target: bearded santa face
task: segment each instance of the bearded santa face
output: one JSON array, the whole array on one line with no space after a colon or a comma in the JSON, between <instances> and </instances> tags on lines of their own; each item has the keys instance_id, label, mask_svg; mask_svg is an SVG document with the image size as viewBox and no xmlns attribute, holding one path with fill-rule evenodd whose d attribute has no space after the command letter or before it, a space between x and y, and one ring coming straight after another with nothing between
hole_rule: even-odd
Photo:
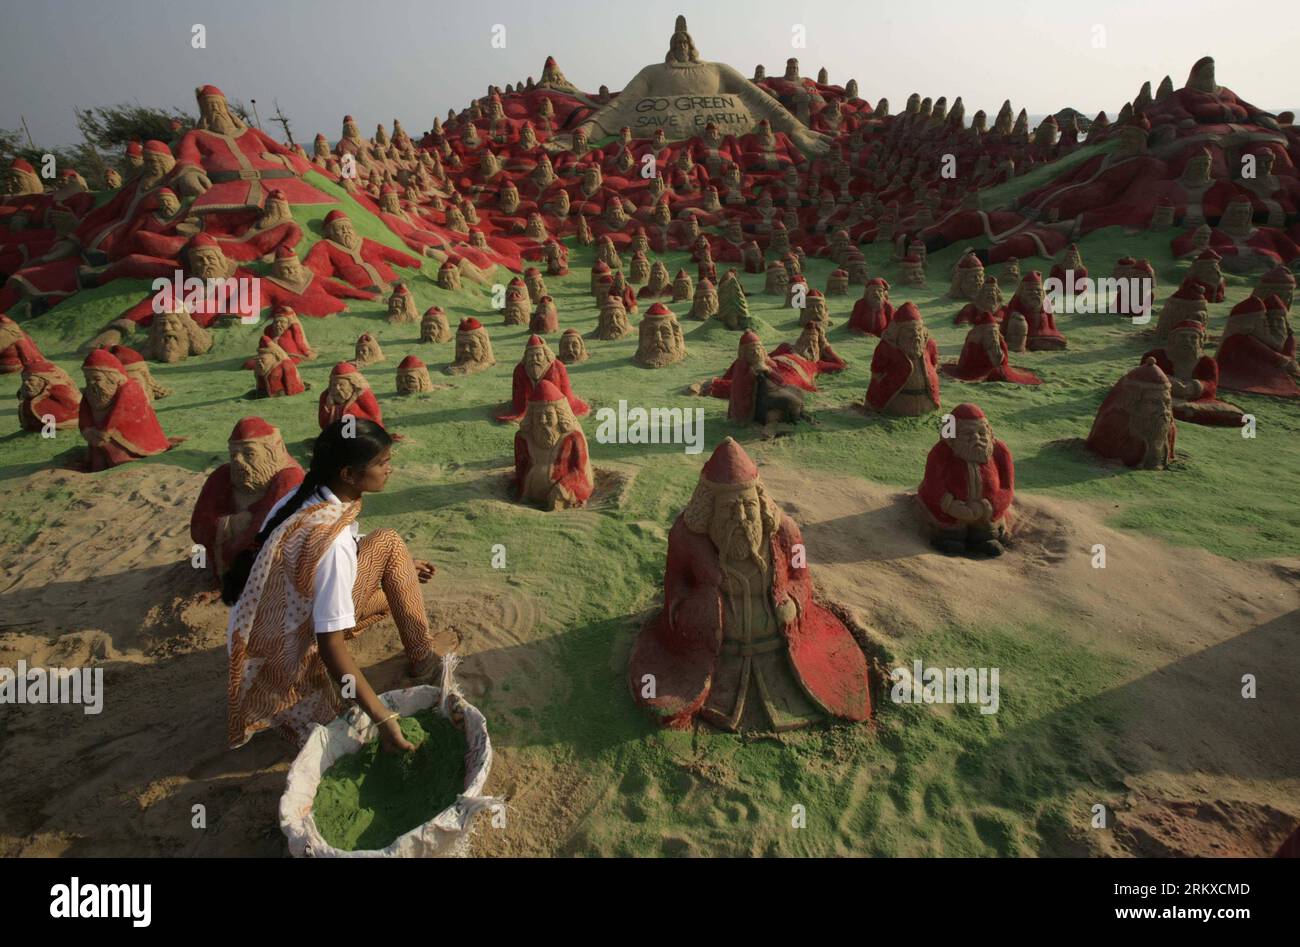
<instances>
[{"instance_id":1,"label":"bearded santa face","mask_svg":"<svg viewBox=\"0 0 1300 947\"><path fill-rule=\"evenodd\" d=\"M539 346L533 346L528 348L524 356L523 361L525 372L528 377L534 384L538 382L549 368L551 363L545 349Z\"/></svg>"},{"instance_id":2,"label":"bearded santa face","mask_svg":"<svg viewBox=\"0 0 1300 947\"><path fill-rule=\"evenodd\" d=\"M715 501L714 512L709 523L709 536L723 561L732 563L753 560L766 561L768 557L764 544L763 504L756 485L750 485L734 492L730 491L718 496Z\"/></svg>"},{"instance_id":3,"label":"bearded santa face","mask_svg":"<svg viewBox=\"0 0 1300 947\"><path fill-rule=\"evenodd\" d=\"M1171 333L1168 345L1168 354L1176 369L1178 375L1190 374L1191 369L1204 353L1200 333L1185 331Z\"/></svg>"},{"instance_id":4,"label":"bearded santa face","mask_svg":"<svg viewBox=\"0 0 1300 947\"><path fill-rule=\"evenodd\" d=\"M725 233L727 240L733 243L739 243L743 241L743 231L739 221L733 219L727 224Z\"/></svg>"},{"instance_id":5,"label":"bearded santa face","mask_svg":"<svg viewBox=\"0 0 1300 947\"><path fill-rule=\"evenodd\" d=\"M379 360L379 352L377 344L373 339L363 339L358 341L355 352L357 361L366 362L371 362Z\"/></svg>"},{"instance_id":6,"label":"bearded santa face","mask_svg":"<svg viewBox=\"0 0 1300 947\"><path fill-rule=\"evenodd\" d=\"M174 165L174 160L169 154L165 155L151 151L146 151L143 158L141 181L141 187L145 189L151 188L159 183L170 171Z\"/></svg>"},{"instance_id":7,"label":"bearded santa face","mask_svg":"<svg viewBox=\"0 0 1300 947\"><path fill-rule=\"evenodd\" d=\"M50 383L44 378L37 374L24 374L19 393L20 399L30 401L37 399L50 387Z\"/></svg>"},{"instance_id":8,"label":"bearded santa face","mask_svg":"<svg viewBox=\"0 0 1300 947\"><path fill-rule=\"evenodd\" d=\"M567 362L575 361L581 357L583 344L581 338L573 335L566 335L561 338L559 345L559 352L561 359Z\"/></svg>"},{"instance_id":9,"label":"bearded santa face","mask_svg":"<svg viewBox=\"0 0 1300 947\"><path fill-rule=\"evenodd\" d=\"M392 215L400 215L402 211L398 195L391 192L381 194L380 203L380 208L382 212Z\"/></svg>"},{"instance_id":10,"label":"bearded santa face","mask_svg":"<svg viewBox=\"0 0 1300 947\"><path fill-rule=\"evenodd\" d=\"M567 432L567 424L557 403L539 403L538 407L530 412L532 416L528 438L534 444L544 449L549 449L555 446Z\"/></svg>"},{"instance_id":11,"label":"bearded santa face","mask_svg":"<svg viewBox=\"0 0 1300 947\"><path fill-rule=\"evenodd\" d=\"M976 304L978 311L994 313L1000 306L1000 293L996 282L989 281L982 284L976 297Z\"/></svg>"},{"instance_id":12,"label":"bearded santa face","mask_svg":"<svg viewBox=\"0 0 1300 947\"><path fill-rule=\"evenodd\" d=\"M278 278L291 283L297 283L305 274L305 269L296 255L276 259L273 265L273 274Z\"/></svg>"},{"instance_id":13,"label":"bearded santa face","mask_svg":"<svg viewBox=\"0 0 1300 947\"><path fill-rule=\"evenodd\" d=\"M526 236L539 242L548 239L548 233L542 217L539 213L534 212L529 215L527 221Z\"/></svg>"},{"instance_id":14,"label":"bearded santa face","mask_svg":"<svg viewBox=\"0 0 1300 947\"><path fill-rule=\"evenodd\" d=\"M978 295L984 281L984 274L982 268L978 267L959 268L959 290L965 298L973 298Z\"/></svg>"},{"instance_id":15,"label":"bearded santa face","mask_svg":"<svg viewBox=\"0 0 1300 947\"><path fill-rule=\"evenodd\" d=\"M1277 309L1271 309L1266 311L1263 322L1259 324L1259 331L1255 335L1275 350L1281 351L1289 333L1289 328L1286 311Z\"/></svg>"},{"instance_id":16,"label":"bearded santa face","mask_svg":"<svg viewBox=\"0 0 1300 947\"><path fill-rule=\"evenodd\" d=\"M200 98L199 105L203 127L218 134L233 135L239 131L240 127L231 114L227 102L224 98L216 96L205 96Z\"/></svg>"},{"instance_id":17,"label":"bearded santa face","mask_svg":"<svg viewBox=\"0 0 1300 947\"><path fill-rule=\"evenodd\" d=\"M408 309L408 305L407 301L409 297L405 294L399 293L394 293L389 299L387 309L387 314L390 319L397 320L404 317Z\"/></svg>"},{"instance_id":18,"label":"bearded santa face","mask_svg":"<svg viewBox=\"0 0 1300 947\"><path fill-rule=\"evenodd\" d=\"M767 365L767 359L766 354L761 345L755 344L749 344L744 347L741 354L743 359L750 368L755 371L761 371L766 369Z\"/></svg>"},{"instance_id":19,"label":"bearded santa face","mask_svg":"<svg viewBox=\"0 0 1300 947\"><path fill-rule=\"evenodd\" d=\"M1210 182L1210 171L1212 163L1211 156L1202 152L1195 155L1188 161L1183 173L1183 183L1188 184L1204 184Z\"/></svg>"},{"instance_id":20,"label":"bearded santa face","mask_svg":"<svg viewBox=\"0 0 1300 947\"><path fill-rule=\"evenodd\" d=\"M477 333L473 333L466 336L458 336L456 344L456 362L479 362L485 360L485 352L483 344Z\"/></svg>"},{"instance_id":21,"label":"bearded santa face","mask_svg":"<svg viewBox=\"0 0 1300 947\"><path fill-rule=\"evenodd\" d=\"M415 367L411 369L399 370L396 377L396 386L398 393L403 394L418 393L427 389L424 382L428 374Z\"/></svg>"},{"instance_id":22,"label":"bearded santa face","mask_svg":"<svg viewBox=\"0 0 1300 947\"><path fill-rule=\"evenodd\" d=\"M720 205L720 199L717 187L711 185L705 189L705 199L704 206L706 210L715 211L719 209ZM693 216L687 220L694 220Z\"/></svg>"},{"instance_id":23,"label":"bearded santa face","mask_svg":"<svg viewBox=\"0 0 1300 947\"><path fill-rule=\"evenodd\" d=\"M262 379L267 378L280 362L279 356L270 348L259 350L255 362L255 372L257 376Z\"/></svg>"},{"instance_id":24,"label":"bearded santa face","mask_svg":"<svg viewBox=\"0 0 1300 947\"><path fill-rule=\"evenodd\" d=\"M107 410L110 406L119 389L126 381L125 377L113 370L91 368L85 370L86 387L85 396L95 411L100 412Z\"/></svg>"},{"instance_id":25,"label":"bearded santa face","mask_svg":"<svg viewBox=\"0 0 1300 947\"><path fill-rule=\"evenodd\" d=\"M822 347L825 342L824 331L820 322L811 322L806 324L794 347L795 353L813 362L820 361Z\"/></svg>"},{"instance_id":26,"label":"bearded santa face","mask_svg":"<svg viewBox=\"0 0 1300 947\"><path fill-rule=\"evenodd\" d=\"M649 342L653 352L668 354L675 352L675 336L672 326L668 321L663 320L651 330Z\"/></svg>"},{"instance_id":27,"label":"bearded santa face","mask_svg":"<svg viewBox=\"0 0 1300 947\"><path fill-rule=\"evenodd\" d=\"M1022 285L1018 291L1020 297L1023 302L1035 312L1042 311L1043 304L1045 297L1043 288L1041 283L1027 283Z\"/></svg>"},{"instance_id":28,"label":"bearded santa face","mask_svg":"<svg viewBox=\"0 0 1300 947\"><path fill-rule=\"evenodd\" d=\"M329 393L330 399L334 404L343 405L352 402L360 393L358 386L349 378L345 375L338 375L331 379L329 385Z\"/></svg>"},{"instance_id":29,"label":"bearded santa face","mask_svg":"<svg viewBox=\"0 0 1300 947\"><path fill-rule=\"evenodd\" d=\"M953 452L961 459L969 463L982 464L991 458L994 446L994 439L990 425L983 419L958 420L956 427L956 433L952 445Z\"/></svg>"},{"instance_id":30,"label":"bearded santa face","mask_svg":"<svg viewBox=\"0 0 1300 947\"><path fill-rule=\"evenodd\" d=\"M1172 423L1172 396L1170 387L1166 386L1162 388L1141 387L1135 390L1130 396L1129 401L1132 433L1148 444L1159 444L1167 439L1169 428Z\"/></svg>"},{"instance_id":31,"label":"bearded santa face","mask_svg":"<svg viewBox=\"0 0 1300 947\"><path fill-rule=\"evenodd\" d=\"M1248 199L1230 201L1220 221L1220 229L1229 234L1243 234L1252 229L1253 206Z\"/></svg>"},{"instance_id":32,"label":"bearded santa face","mask_svg":"<svg viewBox=\"0 0 1300 947\"><path fill-rule=\"evenodd\" d=\"M925 329L919 322L909 321L900 324L895 341L899 349L907 355L913 358L918 358L922 356L927 338Z\"/></svg>"},{"instance_id":33,"label":"bearded santa face","mask_svg":"<svg viewBox=\"0 0 1300 947\"><path fill-rule=\"evenodd\" d=\"M178 313L163 313L154 318L162 320L162 328L158 338L157 351L153 352L155 357L164 362L174 362L184 359L189 353L189 336L185 317Z\"/></svg>"},{"instance_id":34,"label":"bearded santa face","mask_svg":"<svg viewBox=\"0 0 1300 947\"><path fill-rule=\"evenodd\" d=\"M351 220L346 218L340 218L331 222L327 228L327 237L336 243L350 250L355 249L360 246L361 240L357 234Z\"/></svg>"},{"instance_id":35,"label":"bearded santa face","mask_svg":"<svg viewBox=\"0 0 1300 947\"><path fill-rule=\"evenodd\" d=\"M232 484L237 491L255 493L263 491L278 471L277 454L273 444L259 440L232 441L229 446L230 454L230 472Z\"/></svg>"},{"instance_id":36,"label":"bearded santa face","mask_svg":"<svg viewBox=\"0 0 1300 947\"><path fill-rule=\"evenodd\" d=\"M658 226L665 227L671 225L671 212L667 204L660 202L655 205L653 220Z\"/></svg>"},{"instance_id":37,"label":"bearded santa face","mask_svg":"<svg viewBox=\"0 0 1300 947\"><path fill-rule=\"evenodd\" d=\"M273 337L277 338L289 331L292 323L288 316L282 315L276 315L272 321Z\"/></svg>"},{"instance_id":38,"label":"bearded santa face","mask_svg":"<svg viewBox=\"0 0 1300 947\"><path fill-rule=\"evenodd\" d=\"M691 61L692 41L689 35L683 32L677 32L671 37L668 61L675 64L687 64Z\"/></svg>"},{"instance_id":39,"label":"bearded santa face","mask_svg":"<svg viewBox=\"0 0 1300 947\"><path fill-rule=\"evenodd\" d=\"M723 182L728 190L738 190L741 184L741 176L738 168L733 165L726 170L723 177Z\"/></svg>"}]
</instances>

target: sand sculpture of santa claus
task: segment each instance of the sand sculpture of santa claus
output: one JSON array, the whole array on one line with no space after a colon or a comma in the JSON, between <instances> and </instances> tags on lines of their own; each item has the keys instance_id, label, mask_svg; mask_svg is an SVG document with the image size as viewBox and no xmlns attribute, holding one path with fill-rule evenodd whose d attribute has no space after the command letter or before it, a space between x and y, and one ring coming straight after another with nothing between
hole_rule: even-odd
<instances>
[{"instance_id":1,"label":"sand sculpture of santa claus","mask_svg":"<svg viewBox=\"0 0 1300 947\"><path fill-rule=\"evenodd\" d=\"M565 394L548 380L543 379L534 388L514 440L515 464L515 485L519 499L536 503L548 511L584 505L594 490L594 478L586 438Z\"/></svg>"},{"instance_id":2,"label":"sand sculpture of santa claus","mask_svg":"<svg viewBox=\"0 0 1300 947\"><path fill-rule=\"evenodd\" d=\"M79 428L88 445L88 470L95 472L166 451L180 441L172 441L165 435L149 402L140 386L128 377L119 360L106 350L98 349L88 355L82 366L86 384L82 392L79 416Z\"/></svg>"},{"instance_id":3,"label":"sand sculpture of santa claus","mask_svg":"<svg viewBox=\"0 0 1300 947\"><path fill-rule=\"evenodd\" d=\"M968 402L953 409L951 436L941 438L930 451L917 496L920 515L933 545L941 551L950 554L973 553L992 556L1000 555L1009 540L1013 524L1014 462L1006 443L995 438L983 410Z\"/></svg>"},{"instance_id":4,"label":"sand sculpture of santa claus","mask_svg":"<svg viewBox=\"0 0 1300 947\"><path fill-rule=\"evenodd\" d=\"M663 609L642 628L629 660L628 679L634 700L665 726L685 730L697 719L731 731L794 729L832 718L866 722L871 716L870 672L865 656L846 625L815 600L807 555L799 527L781 511L760 480L756 465L730 436L717 447L702 470L695 492L669 532Z\"/></svg>"},{"instance_id":5,"label":"sand sculpture of santa claus","mask_svg":"<svg viewBox=\"0 0 1300 947\"><path fill-rule=\"evenodd\" d=\"M191 517L190 530L193 540L205 548L207 565L219 579L241 551L250 548L268 513L281 497L296 489L305 476L301 466L288 455L279 429L258 416L241 418L228 438L229 460L211 473L203 485Z\"/></svg>"}]
</instances>

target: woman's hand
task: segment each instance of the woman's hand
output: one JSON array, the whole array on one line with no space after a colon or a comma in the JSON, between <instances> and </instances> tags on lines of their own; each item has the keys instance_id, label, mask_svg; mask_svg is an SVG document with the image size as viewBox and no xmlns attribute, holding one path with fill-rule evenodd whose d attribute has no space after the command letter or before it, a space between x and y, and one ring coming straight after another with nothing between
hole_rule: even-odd
<instances>
[{"instance_id":1,"label":"woman's hand","mask_svg":"<svg viewBox=\"0 0 1300 947\"><path fill-rule=\"evenodd\" d=\"M380 738L383 751L389 753L402 753L414 750L415 746L405 739L400 728L400 717L393 717L380 726Z\"/></svg>"},{"instance_id":2,"label":"woman's hand","mask_svg":"<svg viewBox=\"0 0 1300 947\"><path fill-rule=\"evenodd\" d=\"M437 571L435 565L425 560L413 560L419 582L423 583L427 583Z\"/></svg>"}]
</instances>

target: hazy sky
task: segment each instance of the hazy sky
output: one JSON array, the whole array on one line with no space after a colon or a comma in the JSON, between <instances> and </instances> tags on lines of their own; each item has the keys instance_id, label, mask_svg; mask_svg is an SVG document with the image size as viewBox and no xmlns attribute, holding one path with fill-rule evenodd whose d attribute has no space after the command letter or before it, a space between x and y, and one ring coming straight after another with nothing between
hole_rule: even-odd
<instances>
[{"instance_id":1,"label":"hazy sky","mask_svg":"<svg viewBox=\"0 0 1300 947\"><path fill-rule=\"evenodd\" d=\"M968 116L981 107L993 116L1004 97L1038 115L1070 105L1090 115L1103 108L1113 116L1147 79L1155 86L1166 73L1181 87L1193 61L1208 53L1216 58L1219 82L1260 107L1275 110L1300 105L1300 72L1294 47L1300 32L1300 5L1291 0L1266 0L1236 5L1217 0L1057 2L1053 0L828 0L804 3L763 0L656 3L633 0L484 0L450 3L435 0L48 0L5 0L0 22L0 128L18 128L23 114L37 144L61 146L77 139L73 108L129 101L194 109L193 89L212 82L233 99L256 99L264 128L277 98L299 141L309 144L317 130L336 140L344 113L353 113L365 134L397 117L413 135L494 84L539 76L545 56L553 53L571 82L593 92L602 82L617 92L643 65L663 60L676 14L683 13L703 59L730 63L748 76L759 61L779 76L787 56L798 56L805 76L825 65L834 84L855 76L864 99L887 97L897 111L909 94L963 96ZM191 48L191 27L205 25L207 49ZM505 25L505 49L491 48L493 25ZM806 49L791 48L795 24L805 27ZM1104 47L1094 47L1098 27L1104 29Z\"/></svg>"}]
</instances>

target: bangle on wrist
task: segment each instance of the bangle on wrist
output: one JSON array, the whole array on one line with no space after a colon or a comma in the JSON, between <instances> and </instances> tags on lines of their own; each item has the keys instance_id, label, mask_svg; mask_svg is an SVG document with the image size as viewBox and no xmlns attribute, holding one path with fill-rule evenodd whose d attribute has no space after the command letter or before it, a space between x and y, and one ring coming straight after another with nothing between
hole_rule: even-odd
<instances>
[{"instance_id":1,"label":"bangle on wrist","mask_svg":"<svg viewBox=\"0 0 1300 947\"><path fill-rule=\"evenodd\" d=\"M371 725L372 728L379 728L389 721L399 717L401 715L397 712L395 712Z\"/></svg>"}]
</instances>

